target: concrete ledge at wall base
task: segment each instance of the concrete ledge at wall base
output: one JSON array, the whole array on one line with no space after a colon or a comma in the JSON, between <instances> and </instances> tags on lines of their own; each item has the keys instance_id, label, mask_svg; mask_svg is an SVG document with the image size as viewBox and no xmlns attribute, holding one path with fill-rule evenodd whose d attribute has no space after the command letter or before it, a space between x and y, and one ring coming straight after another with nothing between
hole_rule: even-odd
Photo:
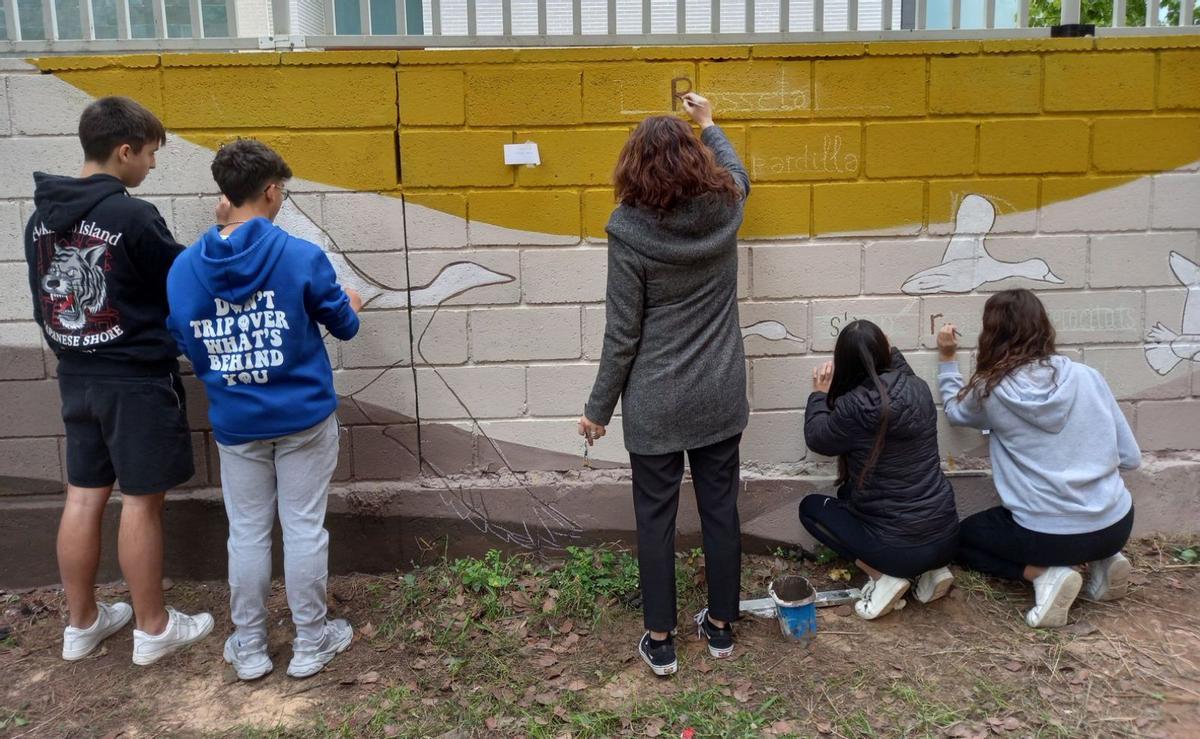
<instances>
[{"instance_id":1,"label":"concrete ledge at wall base","mask_svg":"<svg viewBox=\"0 0 1200 739\"><path fill-rule=\"evenodd\" d=\"M616 542L632 546L636 538L628 483L621 472L605 471L584 482L538 481L530 488L469 488L461 491L395 484L358 484L332 490L327 524L331 537L330 565L332 573L397 571L444 556L480 555L490 549L523 551L488 530L536 531L538 516L551 507L576 524L578 534L556 536L558 547ZM55 534L62 504L62 495L0 497L0 588L9 590L51 585L59 581L55 557ZM1138 509L1134 534L1195 534L1200 527L1200 453L1147 456L1142 469L1125 475ZM166 574L172 577L205 580L226 578L226 521L219 490L205 489L169 496L166 508ZM799 500L807 494L832 490L833 480L826 476L745 479L739 506L746 552L767 552L779 545L811 547L815 544L802 530L796 513ZM951 474L962 517L998 503L989 473L976 471ZM684 483L679 514L677 546L681 551L700 545L699 521L690 483ZM114 498L104 515L104 552L99 581L119 580L115 543L121 505ZM455 513L482 497L488 499L489 523ZM282 550L277 531L274 544L275 570L279 573Z\"/></svg>"}]
</instances>

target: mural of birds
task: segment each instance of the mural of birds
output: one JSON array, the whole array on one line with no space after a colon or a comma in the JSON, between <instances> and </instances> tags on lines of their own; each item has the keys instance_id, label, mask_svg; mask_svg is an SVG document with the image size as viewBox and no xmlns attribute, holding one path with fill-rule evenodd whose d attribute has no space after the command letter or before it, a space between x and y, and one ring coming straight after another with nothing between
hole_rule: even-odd
<instances>
[{"instance_id":1,"label":"mural of birds","mask_svg":"<svg viewBox=\"0 0 1200 739\"><path fill-rule=\"evenodd\" d=\"M1200 361L1200 265L1173 251L1169 257L1171 269L1175 276L1188 290L1183 311L1181 333L1176 333L1160 322L1148 331L1145 353L1148 363L1160 375L1168 375L1182 360Z\"/></svg>"},{"instance_id":2,"label":"mural of birds","mask_svg":"<svg viewBox=\"0 0 1200 739\"><path fill-rule=\"evenodd\" d=\"M971 194L964 198L956 214L955 231L939 264L910 276L900 288L905 294L967 293L985 284L1015 277L1053 284L1063 284L1063 280L1054 274L1044 260L1035 258L1019 262L1005 262L995 259L987 252L985 241L995 222L995 209L992 203L982 196Z\"/></svg>"}]
</instances>

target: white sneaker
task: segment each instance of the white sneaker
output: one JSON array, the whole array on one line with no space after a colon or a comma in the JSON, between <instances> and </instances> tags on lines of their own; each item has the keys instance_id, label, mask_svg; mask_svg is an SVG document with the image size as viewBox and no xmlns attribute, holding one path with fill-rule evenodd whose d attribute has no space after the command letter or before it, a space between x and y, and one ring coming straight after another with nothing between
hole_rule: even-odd
<instances>
[{"instance_id":1,"label":"white sneaker","mask_svg":"<svg viewBox=\"0 0 1200 739\"><path fill-rule=\"evenodd\" d=\"M239 679L245 681L256 680L270 673L273 669L273 664L269 657L266 643L262 639L252 638L243 644L235 633L226 640L223 654L225 662L233 666Z\"/></svg>"},{"instance_id":2,"label":"white sneaker","mask_svg":"<svg viewBox=\"0 0 1200 739\"><path fill-rule=\"evenodd\" d=\"M162 633L154 635L135 629L134 634L133 663L140 666L150 665L167 655L202 639L212 631L214 624L212 616L206 612L193 616L181 613L167 606L168 624Z\"/></svg>"},{"instance_id":3,"label":"white sneaker","mask_svg":"<svg viewBox=\"0 0 1200 739\"><path fill-rule=\"evenodd\" d=\"M872 581L867 588L863 589L864 597L855 603L855 610L858 616L866 620L872 620L903 607L898 605L910 585L909 580L886 575L882 575L879 579Z\"/></svg>"},{"instance_id":4,"label":"white sneaker","mask_svg":"<svg viewBox=\"0 0 1200 739\"><path fill-rule=\"evenodd\" d=\"M1065 625L1070 607L1081 589L1083 577L1071 567L1049 567L1044 573L1033 581L1036 605L1026 613L1027 624L1034 628L1051 628Z\"/></svg>"},{"instance_id":5,"label":"white sneaker","mask_svg":"<svg viewBox=\"0 0 1200 739\"><path fill-rule=\"evenodd\" d=\"M102 641L117 632L129 622L133 614L131 606L123 602L107 604L97 602L98 615L95 622L85 629L68 626L64 629L62 655L64 660L75 661L83 658L96 649Z\"/></svg>"},{"instance_id":6,"label":"white sneaker","mask_svg":"<svg viewBox=\"0 0 1200 739\"><path fill-rule=\"evenodd\" d=\"M321 641L316 644L297 638L294 643L294 654L287 671L288 675L295 678L306 678L318 673L338 654L346 650L351 644L353 637L353 628L344 618L326 621Z\"/></svg>"},{"instance_id":7,"label":"white sneaker","mask_svg":"<svg viewBox=\"0 0 1200 739\"><path fill-rule=\"evenodd\" d=\"M948 568L942 567L924 573L918 578L915 591L915 599L923 603L930 603L946 595L952 586L954 581L953 575Z\"/></svg>"},{"instance_id":8,"label":"white sneaker","mask_svg":"<svg viewBox=\"0 0 1200 739\"><path fill-rule=\"evenodd\" d=\"M1090 562L1088 566L1088 580L1083 588L1081 596L1087 600L1103 602L1117 600L1125 596L1127 590L1129 578L1132 572L1132 564L1119 552L1114 555L1105 559Z\"/></svg>"}]
</instances>

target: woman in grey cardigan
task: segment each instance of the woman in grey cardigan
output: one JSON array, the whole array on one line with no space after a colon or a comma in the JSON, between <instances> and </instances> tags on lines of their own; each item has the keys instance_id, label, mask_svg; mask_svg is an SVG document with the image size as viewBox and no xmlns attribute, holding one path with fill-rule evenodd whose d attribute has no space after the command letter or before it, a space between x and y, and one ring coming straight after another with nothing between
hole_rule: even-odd
<instances>
[{"instance_id":1,"label":"woman in grey cardigan","mask_svg":"<svg viewBox=\"0 0 1200 739\"><path fill-rule=\"evenodd\" d=\"M624 438L631 460L645 629L637 651L657 675L674 674L677 666L671 633L677 624L674 567L676 511L687 451L700 515L710 602L694 619L712 657L728 657L734 649L730 622L738 616L741 546L737 499L740 480L739 441L748 419L745 365L737 308L737 236L750 177L721 129L713 123L710 103L691 92L682 99L686 111L702 130L699 140L683 120L665 115L646 119L635 129L620 155L614 178L619 203L609 221L606 324L601 363L579 430L589 444L603 435L620 396L622 400Z\"/></svg>"}]
</instances>

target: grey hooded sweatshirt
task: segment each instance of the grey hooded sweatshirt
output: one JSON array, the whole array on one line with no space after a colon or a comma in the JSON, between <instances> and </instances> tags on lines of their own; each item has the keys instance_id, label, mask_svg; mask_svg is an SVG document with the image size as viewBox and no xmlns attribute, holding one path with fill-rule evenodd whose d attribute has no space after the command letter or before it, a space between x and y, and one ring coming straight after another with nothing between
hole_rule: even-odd
<instances>
[{"instance_id":1,"label":"grey hooded sweatshirt","mask_svg":"<svg viewBox=\"0 0 1200 739\"><path fill-rule=\"evenodd\" d=\"M1127 421L1101 374L1092 368L1056 354L1047 363L1031 362L1008 375L982 403L974 390L961 401L956 396L965 383L956 362L943 362L939 369L939 385L950 424L990 430L990 449L995 485L1004 506L1012 512L1015 521L1025 529L1048 534L1078 534L1099 531L1121 520L1129 512L1133 501L1118 471L1140 466L1140 450Z\"/></svg>"},{"instance_id":2,"label":"grey hooded sweatshirt","mask_svg":"<svg viewBox=\"0 0 1200 739\"><path fill-rule=\"evenodd\" d=\"M665 215L621 204L614 211L606 227L609 236L605 335L600 366L584 415L603 426L610 422L618 397L622 398L624 443L629 452L644 455L663 454L706 446L733 437L745 428L749 413L746 391L745 363L737 307L737 233L742 221L745 195L749 192L749 176L720 127L712 126L702 131L701 140L712 150L718 163L731 172L744 197L731 205L714 196L702 196L683 203Z\"/></svg>"}]
</instances>

